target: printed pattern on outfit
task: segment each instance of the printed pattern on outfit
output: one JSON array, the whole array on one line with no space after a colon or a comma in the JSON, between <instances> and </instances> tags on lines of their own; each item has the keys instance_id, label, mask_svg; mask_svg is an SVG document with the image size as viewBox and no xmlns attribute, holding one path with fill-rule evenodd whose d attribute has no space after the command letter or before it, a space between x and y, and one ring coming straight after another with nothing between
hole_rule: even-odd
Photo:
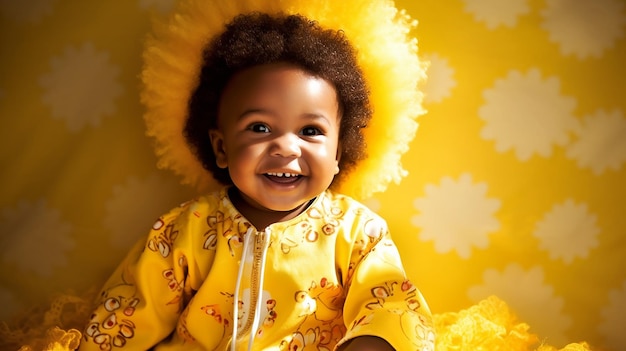
<instances>
[{"instance_id":1,"label":"printed pattern on outfit","mask_svg":"<svg viewBox=\"0 0 626 351\"><path fill-rule=\"evenodd\" d=\"M386 223L377 215L353 199L327 191L317 197L307 210L293 219L271 225L259 232L234 208L228 197L228 188L219 191L184 204L158 219L145 242L137 245L120 265L102 290L98 307L85 330L81 350L125 350L138 349L173 350L184 346L187 350L227 350L233 338L238 348L245 349L251 341L255 350L331 350L348 339L364 335L383 336L397 350L433 350L434 336L430 312L417 288L406 278L396 247L391 239Z\"/></svg>"}]
</instances>

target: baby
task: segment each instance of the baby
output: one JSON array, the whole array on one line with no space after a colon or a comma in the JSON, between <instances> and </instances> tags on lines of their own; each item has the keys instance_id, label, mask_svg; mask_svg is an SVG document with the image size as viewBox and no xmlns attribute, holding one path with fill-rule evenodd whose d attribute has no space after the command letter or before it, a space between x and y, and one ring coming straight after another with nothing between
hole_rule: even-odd
<instances>
[{"instance_id":1,"label":"baby","mask_svg":"<svg viewBox=\"0 0 626 351\"><path fill-rule=\"evenodd\" d=\"M407 278L385 221L359 202L332 190L366 154L362 132L371 117L368 90L353 49L341 31L326 29L301 15L273 15L253 13L236 16L206 47L198 84L190 100L184 135L200 161L224 187L187 203L160 217L145 240L130 252L102 289L98 305L84 331L80 350L381 350L433 350L434 334L429 310L419 291Z\"/></svg>"}]
</instances>

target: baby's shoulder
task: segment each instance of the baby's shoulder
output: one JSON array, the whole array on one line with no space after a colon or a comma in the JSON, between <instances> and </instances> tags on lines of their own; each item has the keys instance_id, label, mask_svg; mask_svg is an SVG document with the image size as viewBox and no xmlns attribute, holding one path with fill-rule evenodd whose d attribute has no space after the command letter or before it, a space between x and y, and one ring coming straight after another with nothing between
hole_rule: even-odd
<instances>
[{"instance_id":1,"label":"baby's shoulder","mask_svg":"<svg viewBox=\"0 0 626 351\"><path fill-rule=\"evenodd\" d=\"M165 222L184 222L198 218L205 218L208 216L214 215L215 216L222 212L228 212L230 209L229 203L223 191L217 191L208 193L186 201L171 209L160 217L161 220Z\"/></svg>"},{"instance_id":2,"label":"baby's shoulder","mask_svg":"<svg viewBox=\"0 0 626 351\"><path fill-rule=\"evenodd\" d=\"M330 208L330 211L336 213L340 213L344 216L346 220L361 221L367 222L374 221L379 223L383 226L386 226L386 222L379 214L363 203L349 196L327 190L325 194L328 200L327 204Z\"/></svg>"}]
</instances>

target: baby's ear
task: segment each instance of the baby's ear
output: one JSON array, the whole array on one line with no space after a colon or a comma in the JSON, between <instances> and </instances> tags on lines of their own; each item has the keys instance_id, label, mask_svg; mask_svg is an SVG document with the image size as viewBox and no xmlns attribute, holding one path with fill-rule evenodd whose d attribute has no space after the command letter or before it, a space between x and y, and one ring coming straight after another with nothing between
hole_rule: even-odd
<instances>
[{"instance_id":1,"label":"baby's ear","mask_svg":"<svg viewBox=\"0 0 626 351\"><path fill-rule=\"evenodd\" d=\"M340 170L339 165L343 150L341 141L339 141L337 146L336 161L336 165L334 175L338 174Z\"/></svg>"},{"instance_id":2,"label":"baby's ear","mask_svg":"<svg viewBox=\"0 0 626 351\"><path fill-rule=\"evenodd\" d=\"M220 130L215 129L211 129L213 130L209 130L209 135L211 143L212 148L216 158L216 165L220 168L226 168L228 167L223 135Z\"/></svg>"}]
</instances>

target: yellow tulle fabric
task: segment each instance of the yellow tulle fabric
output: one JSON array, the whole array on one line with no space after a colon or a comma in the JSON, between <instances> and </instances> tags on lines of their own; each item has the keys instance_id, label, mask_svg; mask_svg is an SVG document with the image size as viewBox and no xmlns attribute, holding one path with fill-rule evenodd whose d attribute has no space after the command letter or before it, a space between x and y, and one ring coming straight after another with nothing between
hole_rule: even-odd
<instances>
[{"instance_id":1,"label":"yellow tulle fabric","mask_svg":"<svg viewBox=\"0 0 626 351\"><path fill-rule=\"evenodd\" d=\"M299 0L247 0L229 1L182 0L169 19L155 24L154 32L147 42L144 52L143 86L141 99L146 108L145 119L148 135L154 138L159 167L172 170L182 177L182 181L204 191L216 188L217 184L188 147L182 132L187 114L187 102L197 82L201 65L201 53L208 40L222 31L224 24L238 14L252 11L298 13L317 21L324 27L343 30L358 52L358 62L363 71L371 93L370 99L374 113L371 123L365 131L368 158L356 166L334 190L359 199L369 198L373 193L384 191L390 182L398 182L407 174L401 164L401 157L408 149L408 145L415 135L417 127L416 118L425 112L422 108L422 94L417 87L425 78L426 65L417 56L417 41L409 33L416 24L405 12L398 11L392 1L378 0L323 0L319 1Z\"/></svg>"},{"instance_id":2,"label":"yellow tulle fabric","mask_svg":"<svg viewBox=\"0 0 626 351\"><path fill-rule=\"evenodd\" d=\"M437 334L436 351L583 351L592 350L586 343L572 343L560 349L542 342L541 337L529 332L529 325L517 320L504 301L492 296L465 310L437 314L433 315ZM72 351L78 347L81 337L80 331L88 318L92 308L93 293L88 293L82 296L68 294L57 297L48 310L35 310L27 312L12 328L5 324L0 325L0 350L36 351Z\"/></svg>"},{"instance_id":3,"label":"yellow tulle fabric","mask_svg":"<svg viewBox=\"0 0 626 351\"><path fill-rule=\"evenodd\" d=\"M487 351L525 351L529 350L546 351L555 351L560 349L546 344L542 344L539 336L529 332L530 325L517 321L515 316L509 309L506 303L496 297L492 296L465 310L458 312L450 312L433 315L437 332L436 351L457 351L464 350ZM573 343L563 347L560 351L580 351L591 350L586 343Z\"/></svg>"},{"instance_id":4,"label":"yellow tulle fabric","mask_svg":"<svg viewBox=\"0 0 626 351\"><path fill-rule=\"evenodd\" d=\"M81 295L69 293L55 296L49 306L45 307L38 306L22 312L9 324L0 322L0 350L41 351L39 350L54 351L74 350L78 347L82 335L81 331L93 309L94 289Z\"/></svg>"}]
</instances>

